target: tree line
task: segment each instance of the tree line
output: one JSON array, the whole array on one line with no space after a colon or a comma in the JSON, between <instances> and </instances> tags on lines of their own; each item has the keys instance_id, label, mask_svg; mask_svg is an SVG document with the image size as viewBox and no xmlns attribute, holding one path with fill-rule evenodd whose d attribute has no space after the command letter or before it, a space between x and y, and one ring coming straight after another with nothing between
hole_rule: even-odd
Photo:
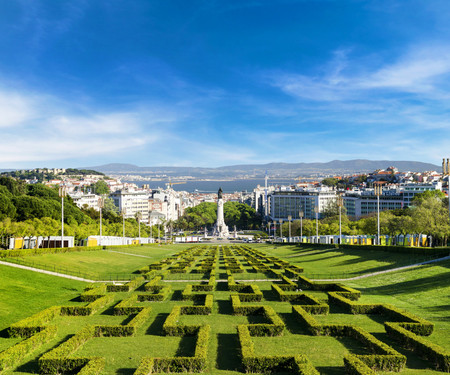
<instances>
[{"instance_id":1,"label":"tree line","mask_svg":"<svg viewBox=\"0 0 450 375\"><path fill-rule=\"evenodd\" d=\"M446 245L450 237L450 233L448 199L442 191L427 191L416 195L409 207L402 209L383 211L380 212L380 231L381 235L388 235L392 236L410 234L424 234L432 237L434 245L438 246L442 245ZM376 212L369 215L358 220L350 220L343 207L341 217L343 235L377 235L377 216ZM335 235L339 234L339 217L337 204L332 203L325 212L324 218L319 221L319 235ZM303 236L316 236L316 220L303 219ZM300 236L301 227L300 220L291 222L291 236ZM287 236L289 231L289 223L285 221L282 225L283 236ZM277 222L276 227L277 235L280 235L280 226Z\"/></svg>"},{"instance_id":2,"label":"tree line","mask_svg":"<svg viewBox=\"0 0 450 375\"><path fill-rule=\"evenodd\" d=\"M49 236L61 235L61 199L58 194L58 188L53 188L40 184L27 184L23 181L5 176L0 176L0 237ZM100 226L99 217L99 212L91 208L80 209L68 195L64 200L64 235L74 236L76 240L84 239L91 235L98 235ZM123 220L111 198L106 198L103 211L102 234L106 236L123 236ZM139 232L139 225L136 219L125 219L125 235L129 237L137 237ZM162 232L162 225L150 227L141 223L141 237L147 237L151 234L155 237Z\"/></svg>"}]
</instances>

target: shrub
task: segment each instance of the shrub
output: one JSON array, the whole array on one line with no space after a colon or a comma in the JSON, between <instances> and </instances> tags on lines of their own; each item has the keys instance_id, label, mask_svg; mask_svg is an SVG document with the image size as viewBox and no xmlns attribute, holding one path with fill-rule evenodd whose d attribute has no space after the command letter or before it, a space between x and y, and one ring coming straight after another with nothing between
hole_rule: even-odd
<instances>
[{"instance_id":1,"label":"shrub","mask_svg":"<svg viewBox=\"0 0 450 375\"><path fill-rule=\"evenodd\" d=\"M56 326L48 326L43 329L35 334L11 347L1 352L0 353L0 372L6 369L15 365L19 362L26 356L39 348L44 344L50 341L56 336L57 328Z\"/></svg>"},{"instance_id":2,"label":"shrub","mask_svg":"<svg viewBox=\"0 0 450 375\"><path fill-rule=\"evenodd\" d=\"M97 285L84 291L80 296L80 299L85 302L90 302L94 301L99 298L100 298L106 294L107 290L107 288L105 284L97 284Z\"/></svg>"},{"instance_id":3,"label":"shrub","mask_svg":"<svg viewBox=\"0 0 450 375\"><path fill-rule=\"evenodd\" d=\"M385 325L386 332L400 343L405 348L413 350L417 355L432 362L439 371L450 372L450 352L439 346L421 337L404 327L405 323L396 323L386 322Z\"/></svg>"},{"instance_id":4,"label":"shrub","mask_svg":"<svg viewBox=\"0 0 450 375\"><path fill-rule=\"evenodd\" d=\"M60 374L65 372L69 372L86 365L90 360L90 358L69 358L70 355L95 336L95 326L87 326L78 333L67 340L55 348L41 356L39 360L39 368L41 373L48 374Z\"/></svg>"},{"instance_id":5,"label":"shrub","mask_svg":"<svg viewBox=\"0 0 450 375\"><path fill-rule=\"evenodd\" d=\"M90 315L94 313L105 306L110 303L114 300L114 296L112 294L108 294L100 298L99 298L85 306L63 306L59 309L61 309L61 315L78 316L85 316Z\"/></svg>"},{"instance_id":6,"label":"shrub","mask_svg":"<svg viewBox=\"0 0 450 375\"><path fill-rule=\"evenodd\" d=\"M31 316L11 325L7 330L9 337L22 337L26 338L31 336L43 330L45 325L56 317L60 315L61 311L61 307L57 306L53 306L35 314Z\"/></svg>"}]
</instances>

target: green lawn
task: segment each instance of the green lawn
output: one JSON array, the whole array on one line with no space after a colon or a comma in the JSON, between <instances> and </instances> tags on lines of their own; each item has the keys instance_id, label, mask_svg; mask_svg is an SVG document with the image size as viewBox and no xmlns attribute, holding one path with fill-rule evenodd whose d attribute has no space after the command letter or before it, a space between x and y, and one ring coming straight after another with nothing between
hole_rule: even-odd
<instances>
[{"instance_id":1,"label":"green lawn","mask_svg":"<svg viewBox=\"0 0 450 375\"><path fill-rule=\"evenodd\" d=\"M75 252L22 257L18 259L19 263L29 266L95 280L119 280L129 278L132 273L138 269L144 266L167 257L182 249L172 245L147 245L140 247L134 247L122 249L91 251L85 251Z\"/></svg>"},{"instance_id":2,"label":"green lawn","mask_svg":"<svg viewBox=\"0 0 450 375\"><path fill-rule=\"evenodd\" d=\"M395 272L344 283L362 291L361 303L390 303L435 323L435 331L428 339L450 351L450 261L399 272ZM187 283L167 280L164 285L171 285L172 291L167 301L161 302L139 302L140 306L151 306L151 315L134 337L98 337L87 342L76 354L106 357L106 364L103 374L132 375L143 356L191 356L195 340L191 337L167 337L162 334L162 325L175 305L193 305L194 301L181 301L181 293ZM257 355L283 355L306 354L315 367L324 375L345 374L342 358L346 353L367 354L360 343L349 338L323 337L311 336L301 327L291 313L292 305L288 302L279 302L271 289L271 281L257 282L263 294L263 302L251 303L271 306L284 321L287 327L281 337L252 337ZM56 277L0 266L0 329L6 328L9 324L52 305L85 304L76 299L86 284ZM230 375L242 373L239 343L236 332L237 324L260 323L265 320L258 316L234 316L226 283L219 282L214 293L213 314L204 316L196 315L181 315L178 324L210 324L211 330L208 351L208 375ZM58 317L53 321L58 327L57 338L41 348L13 371L6 371L7 375L14 374L28 375L38 372L37 358L87 325L98 324L126 324L127 316L112 316L112 306L130 295L130 293L114 293L115 302L93 315L86 317ZM400 373L407 375L437 375L442 373L431 370L429 362L418 359L413 353L403 350L386 335L383 324L384 316L358 315L347 314L332 305L330 315L314 316L319 323L337 323L354 324L363 328L407 356L407 368ZM104 269L126 269L131 273L134 261L139 260L136 269L187 247L169 246L140 247L127 255L110 252L93 252L85 268L91 270L97 267ZM294 250L288 246L276 248L261 245L258 249L287 260L296 259ZM339 266L344 270L351 271L358 265L354 254L337 254L346 265ZM61 254L51 261L71 264L80 254L89 257L87 252ZM361 252L358 259L363 263L369 262L372 269L378 264L372 252ZM0 337L0 351L19 341ZM306 268L311 263L319 267L319 259L309 258L312 262L296 263ZM327 297L326 293L311 291L315 297L325 301ZM333 264L330 258L323 257L323 269ZM199 265L204 257L196 256L196 260L191 269ZM217 273L223 272L223 260L220 260ZM236 254L235 258L244 264L244 258ZM378 263L382 268L385 260L381 257ZM152 256L148 258L138 257L134 255Z\"/></svg>"},{"instance_id":3,"label":"green lawn","mask_svg":"<svg viewBox=\"0 0 450 375\"><path fill-rule=\"evenodd\" d=\"M86 283L14 268L8 266L0 265L0 331L7 327L8 325L42 310L48 307L64 303L71 299L77 297L87 284Z\"/></svg>"},{"instance_id":4,"label":"green lawn","mask_svg":"<svg viewBox=\"0 0 450 375\"><path fill-rule=\"evenodd\" d=\"M268 254L275 256L304 268L304 274L311 278L347 278L362 274L370 273L417 263L431 259L426 255L422 256L373 250L368 250L368 248L363 246L355 249L337 249L332 246L327 249L318 249L305 247L301 248L294 245L261 245L260 249Z\"/></svg>"}]
</instances>

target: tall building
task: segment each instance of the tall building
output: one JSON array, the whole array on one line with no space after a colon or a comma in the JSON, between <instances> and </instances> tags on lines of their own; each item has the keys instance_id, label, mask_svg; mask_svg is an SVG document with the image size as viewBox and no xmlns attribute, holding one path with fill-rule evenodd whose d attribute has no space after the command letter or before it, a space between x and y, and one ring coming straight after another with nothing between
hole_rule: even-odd
<instances>
[{"instance_id":1,"label":"tall building","mask_svg":"<svg viewBox=\"0 0 450 375\"><path fill-rule=\"evenodd\" d=\"M148 221L149 215L149 193L141 191L135 191L119 190L110 194L110 198L111 197L121 213L125 211L125 218L136 218L137 213L141 213L141 221Z\"/></svg>"}]
</instances>

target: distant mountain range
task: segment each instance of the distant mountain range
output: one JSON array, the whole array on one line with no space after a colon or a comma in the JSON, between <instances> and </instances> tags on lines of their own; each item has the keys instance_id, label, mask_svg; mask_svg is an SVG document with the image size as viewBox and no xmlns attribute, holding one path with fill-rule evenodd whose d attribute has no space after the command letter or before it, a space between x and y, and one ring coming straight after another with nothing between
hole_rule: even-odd
<instances>
[{"instance_id":1,"label":"distant mountain range","mask_svg":"<svg viewBox=\"0 0 450 375\"><path fill-rule=\"evenodd\" d=\"M283 177L290 178L299 176L324 175L332 175L366 173L379 169L385 169L392 165L401 171L421 172L434 170L439 171L441 167L433 164L413 161L373 160L356 159L344 161L338 160L322 163L280 163L237 165L214 168L186 167L141 167L131 164L114 163L98 166L91 166L83 169L91 169L108 174L114 174L123 175L130 174L151 177L161 176L176 177L190 176L198 178L244 178L252 177L259 178L263 177L266 171L270 177Z\"/></svg>"}]
</instances>

